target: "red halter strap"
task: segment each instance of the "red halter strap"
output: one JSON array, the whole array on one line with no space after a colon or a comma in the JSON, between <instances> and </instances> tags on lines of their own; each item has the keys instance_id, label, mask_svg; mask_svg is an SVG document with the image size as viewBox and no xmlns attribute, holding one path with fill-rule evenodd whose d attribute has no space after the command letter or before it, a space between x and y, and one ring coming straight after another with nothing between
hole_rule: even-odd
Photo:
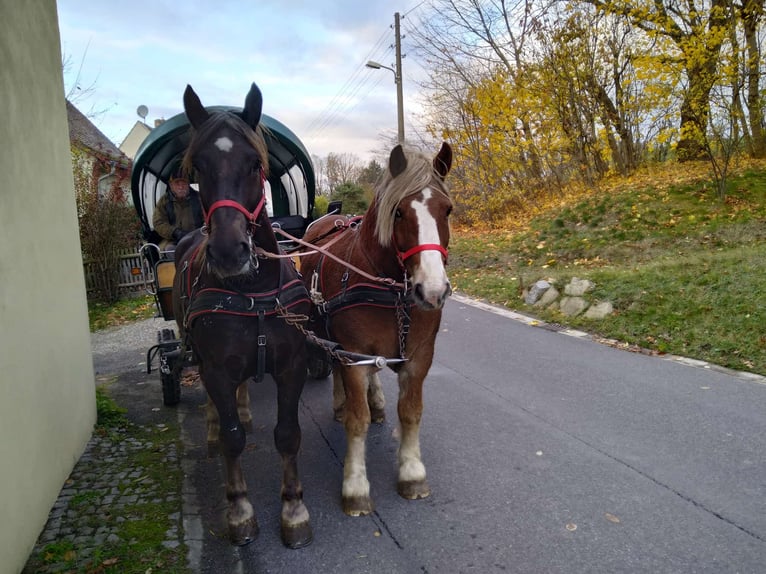
<instances>
[{"instance_id":1,"label":"red halter strap","mask_svg":"<svg viewBox=\"0 0 766 574\"><path fill-rule=\"evenodd\" d=\"M214 211L219 208L224 207L230 207L236 209L245 215L251 225L255 225L257 219L265 204L265 180L266 182L265 172L261 168L261 179L263 194L258 204L254 210L250 212L241 204L233 200L226 199L217 201L213 203L206 213L203 206L203 212L205 219L205 228L210 229L210 220Z\"/></svg>"},{"instance_id":2,"label":"red halter strap","mask_svg":"<svg viewBox=\"0 0 766 574\"><path fill-rule=\"evenodd\" d=\"M398 254L401 261L403 262L410 257L415 254L424 251L429 250L433 250L437 251L441 253L446 264L448 256L448 251L443 247L439 244L421 244L413 247L404 252L399 251Z\"/></svg>"},{"instance_id":3,"label":"red halter strap","mask_svg":"<svg viewBox=\"0 0 766 574\"><path fill-rule=\"evenodd\" d=\"M228 199L216 201L205 214L205 225L208 229L210 226L210 219L214 211L222 207L229 207L234 208L243 213L251 224L255 224L256 221L265 203L265 195L261 197L261 199L253 212L249 212L246 208L239 203Z\"/></svg>"}]
</instances>

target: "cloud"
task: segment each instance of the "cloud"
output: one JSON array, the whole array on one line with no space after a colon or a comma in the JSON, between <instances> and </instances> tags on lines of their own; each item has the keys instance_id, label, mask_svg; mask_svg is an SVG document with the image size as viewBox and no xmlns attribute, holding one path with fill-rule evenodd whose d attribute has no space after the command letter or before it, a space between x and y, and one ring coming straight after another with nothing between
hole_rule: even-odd
<instances>
[{"instance_id":1,"label":"cloud","mask_svg":"<svg viewBox=\"0 0 766 574\"><path fill-rule=\"evenodd\" d=\"M192 84L206 105L241 105L251 82L258 83L264 94L264 111L282 121L302 139L311 153L322 156L330 152L369 155L369 150L379 147L380 136L396 131L396 104L393 78L388 71L364 69L364 61L372 58L387 64L393 59L390 46L393 42L393 12L387 2L272 0L253 2L242 0L193 0L182 3L172 0L108 0L96 3L89 0L57 0L63 53L70 59L70 67L65 72L65 85L72 86L81 66L80 85L95 85L91 97L74 103L86 113L90 109L107 109L94 122L118 145L138 119L135 108L145 104L149 109L148 123L157 118L167 118L182 111L181 95L187 83ZM332 107L339 94L344 96Z\"/></svg>"}]
</instances>

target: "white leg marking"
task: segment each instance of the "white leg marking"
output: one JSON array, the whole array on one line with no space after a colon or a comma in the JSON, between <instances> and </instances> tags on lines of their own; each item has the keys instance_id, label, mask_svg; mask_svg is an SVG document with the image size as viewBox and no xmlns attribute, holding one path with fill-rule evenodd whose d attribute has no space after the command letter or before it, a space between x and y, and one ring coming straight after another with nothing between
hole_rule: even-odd
<instances>
[{"instance_id":1,"label":"white leg marking","mask_svg":"<svg viewBox=\"0 0 766 574\"><path fill-rule=\"evenodd\" d=\"M309 522L310 518L309 512L302 501L297 500L283 502L281 517L284 523L289 526L294 526Z\"/></svg>"},{"instance_id":2,"label":"white leg marking","mask_svg":"<svg viewBox=\"0 0 766 574\"><path fill-rule=\"evenodd\" d=\"M369 496L369 483L366 476L365 451L365 436L349 438L348 443L344 466L344 479L342 489L342 495L345 497L365 497Z\"/></svg>"},{"instance_id":3,"label":"white leg marking","mask_svg":"<svg viewBox=\"0 0 766 574\"><path fill-rule=\"evenodd\" d=\"M408 429L402 429L402 439L399 451L399 482L423 481L426 477L426 471L421 459L421 455L419 441L419 426L414 426Z\"/></svg>"},{"instance_id":4,"label":"white leg marking","mask_svg":"<svg viewBox=\"0 0 766 574\"><path fill-rule=\"evenodd\" d=\"M220 151L228 153L233 148L233 144L232 140L225 136L217 139L214 144Z\"/></svg>"}]
</instances>

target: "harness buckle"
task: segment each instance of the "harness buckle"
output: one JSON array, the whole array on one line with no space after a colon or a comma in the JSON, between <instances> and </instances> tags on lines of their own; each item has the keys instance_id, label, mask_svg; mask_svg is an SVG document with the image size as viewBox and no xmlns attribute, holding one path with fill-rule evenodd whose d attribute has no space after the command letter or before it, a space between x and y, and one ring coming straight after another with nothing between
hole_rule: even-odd
<instances>
[{"instance_id":1,"label":"harness buckle","mask_svg":"<svg viewBox=\"0 0 766 574\"><path fill-rule=\"evenodd\" d=\"M309 294L311 299L312 303L318 307L324 306L325 302L323 295L319 289L319 273L315 269L311 277Z\"/></svg>"},{"instance_id":2,"label":"harness buckle","mask_svg":"<svg viewBox=\"0 0 766 574\"><path fill-rule=\"evenodd\" d=\"M266 336L264 335L259 335L257 339L257 346L260 347L265 347L266 345Z\"/></svg>"}]
</instances>

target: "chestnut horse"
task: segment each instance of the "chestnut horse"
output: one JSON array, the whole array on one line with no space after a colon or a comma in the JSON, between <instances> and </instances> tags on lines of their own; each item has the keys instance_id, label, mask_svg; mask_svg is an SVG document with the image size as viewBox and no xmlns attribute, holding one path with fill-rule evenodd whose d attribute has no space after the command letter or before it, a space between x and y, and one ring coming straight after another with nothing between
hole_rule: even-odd
<instances>
[{"instance_id":1,"label":"chestnut horse","mask_svg":"<svg viewBox=\"0 0 766 574\"><path fill-rule=\"evenodd\" d=\"M301 270L319 314L314 328L349 352L407 359L391 368L398 374L399 392L398 407L401 435L398 457L398 494L407 499L424 498L430 494L425 467L421 459L419 431L423 407L422 392L423 383L432 363L435 339L440 325L442 306L452 290L445 270L449 237L449 217L452 205L444 180L451 167L452 153L450 146L445 142L434 159L398 145L391 152L387 170L378 182L372 204L361 219L327 216L311 226L303 238L334 256L330 257L320 252L302 257ZM383 421L384 402L376 366L345 366L340 363L333 372L335 417L343 417L347 439L342 495L343 511L352 516L369 514L374 509L366 473L365 444L370 421Z\"/></svg>"},{"instance_id":2,"label":"chestnut horse","mask_svg":"<svg viewBox=\"0 0 766 574\"><path fill-rule=\"evenodd\" d=\"M190 342L206 392L216 411L208 414L209 440L218 437L225 462L228 529L232 542L241 545L251 542L259 532L239 459L246 443L245 427L250 421L246 384L252 378L259 380L267 371L277 384L278 410L274 438L283 466L282 487L281 533L284 544L294 549L311 543L312 535L308 512L304 504L296 459L302 437L298 419L299 401L306 377L306 337L283 319L288 316L299 317L310 313L310 302L305 288L290 259L265 260L256 256L256 248L278 253L278 244L264 207L264 187L268 166L268 153L261 126L262 94L253 83L240 116L227 112L209 112L189 85L182 100L193 133L182 164L198 183L205 222L203 228L183 238L175 251L174 312L181 334Z\"/></svg>"}]
</instances>

